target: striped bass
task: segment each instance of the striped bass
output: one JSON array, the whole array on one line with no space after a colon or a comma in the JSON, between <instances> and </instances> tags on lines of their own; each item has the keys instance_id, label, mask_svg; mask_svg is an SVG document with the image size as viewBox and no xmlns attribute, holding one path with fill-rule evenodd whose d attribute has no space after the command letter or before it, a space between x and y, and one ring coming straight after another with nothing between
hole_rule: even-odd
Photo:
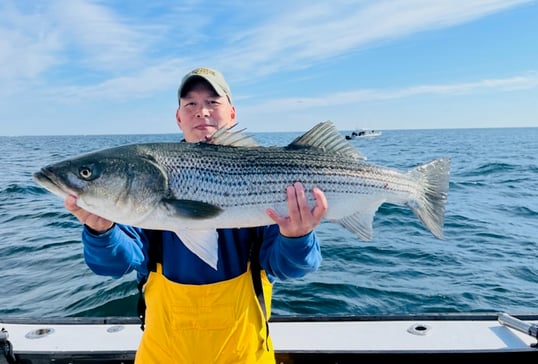
<instances>
[{"instance_id":1,"label":"striped bass","mask_svg":"<svg viewBox=\"0 0 538 364\"><path fill-rule=\"evenodd\" d=\"M372 224L375 213L384 202L408 206L434 236L443 240L443 225L448 192L450 159L436 159L403 173L396 170L367 163L364 156L345 139L331 121L318 124L286 146L258 146L254 140L240 131L218 130L210 142L192 143L181 142L133 144L99 150L45 166L33 175L35 181L51 192L63 198L70 194L77 196L77 204L89 212L118 223L150 229L174 231L189 249L216 270L218 247L216 229L250 227L274 224L265 211L270 207L283 216L287 215L286 187L297 181L301 181L307 191L317 186L325 193L328 203L327 220L342 226L364 241L372 239ZM314 207L313 197L309 194L310 207Z\"/></svg>"}]
</instances>

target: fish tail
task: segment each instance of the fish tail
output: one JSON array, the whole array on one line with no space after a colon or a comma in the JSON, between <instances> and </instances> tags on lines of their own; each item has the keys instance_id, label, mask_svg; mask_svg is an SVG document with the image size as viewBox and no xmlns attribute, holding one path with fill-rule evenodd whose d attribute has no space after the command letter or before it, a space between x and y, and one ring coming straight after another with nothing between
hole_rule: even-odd
<instances>
[{"instance_id":1,"label":"fish tail","mask_svg":"<svg viewBox=\"0 0 538 364\"><path fill-rule=\"evenodd\" d=\"M445 209L449 186L449 181L450 159L437 159L421 165L413 169L408 172L415 180L419 181L419 197L412 203L408 203L413 212L429 230L434 236L440 239L444 239L443 227L444 223Z\"/></svg>"}]
</instances>

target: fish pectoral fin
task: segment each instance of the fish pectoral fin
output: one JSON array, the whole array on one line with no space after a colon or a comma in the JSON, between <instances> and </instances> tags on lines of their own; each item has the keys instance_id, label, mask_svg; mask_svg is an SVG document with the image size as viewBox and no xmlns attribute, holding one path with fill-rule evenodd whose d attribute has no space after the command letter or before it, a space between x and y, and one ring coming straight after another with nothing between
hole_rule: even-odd
<instances>
[{"instance_id":1,"label":"fish pectoral fin","mask_svg":"<svg viewBox=\"0 0 538 364\"><path fill-rule=\"evenodd\" d=\"M164 199L163 202L167 210L172 210L174 215L178 215L185 218L201 220L211 218L219 215L223 210L218 206L203 202L200 201L190 200Z\"/></svg>"},{"instance_id":2,"label":"fish pectoral fin","mask_svg":"<svg viewBox=\"0 0 538 364\"><path fill-rule=\"evenodd\" d=\"M179 229L174 231L175 233L189 250L190 250L202 260L214 269L217 270L218 256L218 234L216 229L208 230L199 230Z\"/></svg>"},{"instance_id":3,"label":"fish pectoral fin","mask_svg":"<svg viewBox=\"0 0 538 364\"><path fill-rule=\"evenodd\" d=\"M372 239L372 228L373 218L375 214L376 210L369 210L367 211L361 211L337 220L333 220L332 222L337 223L356 235L362 240L366 240L368 241Z\"/></svg>"}]
</instances>

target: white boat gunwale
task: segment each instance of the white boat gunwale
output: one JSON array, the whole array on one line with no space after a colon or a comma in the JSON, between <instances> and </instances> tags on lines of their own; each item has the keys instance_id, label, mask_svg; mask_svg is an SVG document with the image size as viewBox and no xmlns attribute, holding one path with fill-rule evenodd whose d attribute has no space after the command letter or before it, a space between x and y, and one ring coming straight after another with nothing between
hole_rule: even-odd
<instances>
[{"instance_id":1,"label":"white boat gunwale","mask_svg":"<svg viewBox=\"0 0 538 364\"><path fill-rule=\"evenodd\" d=\"M474 359L503 358L514 360L536 360L538 353L536 345L538 314L509 315L496 313L443 313L439 314L308 316L275 316L269 321L278 364L311 363L353 363L359 360L378 360L382 357L430 361L434 359L469 357ZM4 318L0 317L0 329L4 332L19 363L29 364L44 363L132 363L141 332L139 318L131 317Z\"/></svg>"}]
</instances>

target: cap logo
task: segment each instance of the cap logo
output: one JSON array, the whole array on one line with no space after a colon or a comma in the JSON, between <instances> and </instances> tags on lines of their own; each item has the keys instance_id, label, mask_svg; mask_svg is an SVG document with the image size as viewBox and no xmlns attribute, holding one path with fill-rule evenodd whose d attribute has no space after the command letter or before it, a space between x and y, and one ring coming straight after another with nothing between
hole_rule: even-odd
<instances>
[{"instance_id":1,"label":"cap logo","mask_svg":"<svg viewBox=\"0 0 538 364\"><path fill-rule=\"evenodd\" d=\"M207 75L216 76L216 74L213 70L206 68L199 68L194 70L190 73L193 75Z\"/></svg>"}]
</instances>

